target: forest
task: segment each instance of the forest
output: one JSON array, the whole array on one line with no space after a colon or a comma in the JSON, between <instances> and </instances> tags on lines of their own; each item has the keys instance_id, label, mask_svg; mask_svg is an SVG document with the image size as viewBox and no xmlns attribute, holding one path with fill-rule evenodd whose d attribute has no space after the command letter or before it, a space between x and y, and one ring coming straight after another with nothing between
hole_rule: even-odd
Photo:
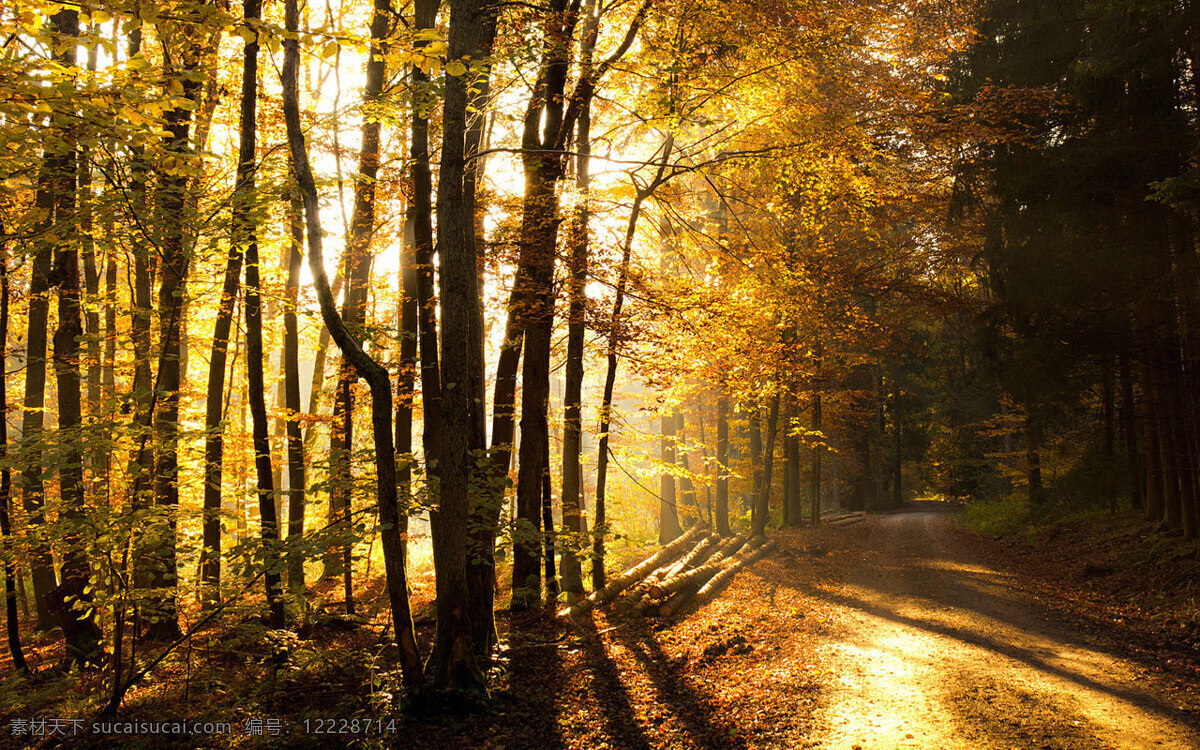
<instances>
[{"instance_id":1,"label":"forest","mask_svg":"<svg viewBox=\"0 0 1200 750\"><path fill-rule=\"evenodd\" d=\"M0 528L7 650L0 654L0 747L1141 748L1200 747L1200 4L1189 2L1086 0L278 0L11 0L0 8Z\"/></svg>"}]
</instances>

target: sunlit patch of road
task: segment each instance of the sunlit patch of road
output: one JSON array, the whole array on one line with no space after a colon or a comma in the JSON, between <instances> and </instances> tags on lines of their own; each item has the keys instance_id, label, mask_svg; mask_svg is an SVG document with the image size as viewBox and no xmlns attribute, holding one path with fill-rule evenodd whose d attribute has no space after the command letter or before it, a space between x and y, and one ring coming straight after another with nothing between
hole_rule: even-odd
<instances>
[{"instance_id":1,"label":"sunlit patch of road","mask_svg":"<svg viewBox=\"0 0 1200 750\"><path fill-rule=\"evenodd\" d=\"M834 618L821 649L827 679L813 736L817 748L1051 748L1073 750L1200 747L1200 739L1175 708L1146 689L1143 668L1059 623L1023 593L1010 576L979 561L978 554L947 533L946 513L916 512L877 517L846 532L846 541L862 553L841 560L830 581L807 592L833 607Z\"/></svg>"}]
</instances>

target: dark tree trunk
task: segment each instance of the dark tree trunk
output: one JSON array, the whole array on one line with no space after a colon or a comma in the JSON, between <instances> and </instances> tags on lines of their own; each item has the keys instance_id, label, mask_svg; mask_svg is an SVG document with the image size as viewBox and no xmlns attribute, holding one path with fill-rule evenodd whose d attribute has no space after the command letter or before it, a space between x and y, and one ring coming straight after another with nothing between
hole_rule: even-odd
<instances>
[{"instance_id":1,"label":"dark tree trunk","mask_svg":"<svg viewBox=\"0 0 1200 750\"><path fill-rule=\"evenodd\" d=\"M22 473L23 502L26 526L31 538L30 557L38 630L48 630L59 623L49 607L51 595L57 585L51 548L38 528L46 524L42 450L44 418L50 279L52 272L53 249L43 236L35 239L35 251L32 259L27 320L24 399L19 457ZM54 153L48 148L36 195L36 206L47 215L46 230L52 229L54 204L52 182Z\"/></svg>"},{"instance_id":2,"label":"dark tree trunk","mask_svg":"<svg viewBox=\"0 0 1200 750\"><path fill-rule=\"evenodd\" d=\"M58 290L58 325L53 339L58 411L58 433L63 452L58 470L60 502L59 519L64 528L60 586L52 592L52 609L58 609L70 664L93 664L100 654L101 634L94 615L93 598L87 585L90 571L83 535L86 519L83 467L82 373L80 367L80 343L84 333L79 261L79 250L73 245L79 231L76 199L78 166L73 127L66 122L56 122L55 127L64 142L55 153L50 163L50 188L54 196L54 222L60 241L55 250L53 278ZM64 7L51 18L52 26L57 33L70 38L79 37L78 10ZM76 64L76 46L59 42L63 49L56 57L67 68Z\"/></svg>"},{"instance_id":3,"label":"dark tree trunk","mask_svg":"<svg viewBox=\"0 0 1200 750\"><path fill-rule=\"evenodd\" d=\"M436 686L456 690L485 691L485 682L476 660L476 653L489 651L491 601L471 609L471 593L482 599L492 592L486 580L477 592L471 591L467 572L478 556L481 567L490 568L492 538L488 529L472 535L469 520L485 526L492 513L486 508L486 493L478 490L486 468L477 463L486 443L482 397L483 344L482 305L475 240L474 185L466 159L478 152L478 132L474 136L468 120L472 98L468 74L447 77L443 119L443 143L438 195L441 315L445 345L441 353L443 439L437 454L440 504L431 517L437 592L437 628L430 666ZM493 7L479 0L450 0L449 59L481 60L490 56L496 21ZM472 643L471 612L489 619L473 635L489 639L477 649Z\"/></svg>"},{"instance_id":4,"label":"dark tree trunk","mask_svg":"<svg viewBox=\"0 0 1200 750\"><path fill-rule=\"evenodd\" d=\"M382 47L389 31L389 21L392 10L390 0L375 0L371 26L372 53L367 62L363 94L363 118L358 169L355 177L354 206L344 261L345 291L341 316L345 325L357 341L362 341L361 329L364 324L372 260L371 243L375 227L375 205L382 123L383 119L375 109L382 92L386 73ZM355 370L344 354L339 368L334 413L334 429L331 437L329 522L337 527L341 540L326 556L324 574L327 578L342 576L347 612L353 612L352 559L352 469L354 393L352 385L356 377Z\"/></svg>"},{"instance_id":5,"label":"dark tree trunk","mask_svg":"<svg viewBox=\"0 0 1200 750\"><path fill-rule=\"evenodd\" d=\"M1107 492L1110 513L1116 514L1117 509L1117 498L1115 464L1116 458L1115 444L1116 440L1115 431L1115 373L1110 359L1106 359L1101 365L1102 371L1101 375L1104 442L1104 449Z\"/></svg>"},{"instance_id":6,"label":"dark tree trunk","mask_svg":"<svg viewBox=\"0 0 1200 750\"><path fill-rule=\"evenodd\" d=\"M231 246L244 248L246 273L246 365L248 397L252 421L254 459L260 520L260 537L263 550L264 580L270 627L277 629L283 628L285 624L278 559L279 551L279 523L277 517L266 405L260 273L257 240L255 164L258 42L256 37L244 45L242 93L239 134L240 138L237 190L234 197ZM245 0L244 17L251 28L260 15L260 0Z\"/></svg>"},{"instance_id":7,"label":"dark tree trunk","mask_svg":"<svg viewBox=\"0 0 1200 750\"><path fill-rule=\"evenodd\" d=\"M1146 465L1146 519L1153 521L1162 521L1165 515L1165 502L1164 475L1162 459L1162 449L1158 424L1160 419L1155 394L1154 376L1150 365L1143 365L1143 388L1142 421L1146 445L1145 455Z\"/></svg>"},{"instance_id":8,"label":"dark tree trunk","mask_svg":"<svg viewBox=\"0 0 1200 750\"><path fill-rule=\"evenodd\" d=\"M5 584L5 605L7 642L14 669L20 674L26 674L28 670L21 643L18 615L18 595L16 585L16 569L12 543L14 538L10 518L11 470L5 462L0 470L0 542L6 555L4 564ZM8 271L8 248L0 242L0 362L7 363L10 286ZM8 453L7 419L0 419L0 461L6 462ZM7 414L7 366L0 373L0 414Z\"/></svg>"},{"instance_id":9,"label":"dark tree trunk","mask_svg":"<svg viewBox=\"0 0 1200 750\"><path fill-rule=\"evenodd\" d=\"M555 300L553 281L558 225L558 203L556 187L565 166L560 150L564 133L565 90L569 64L569 53L578 14L565 0L552 0L544 25L542 44L542 66L525 115L522 138L522 159L525 181L522 219L519 281L524 280L522 327L524 334L522 373L522 404L517 489L517 510L514 528L512 609L523 610L536 606L541 598L540 506L544 478L549 472L549 435L546 411L549 401L549 364Z\"/></svg>"},{"instance_id":10,"label":"dark tree trunk","mask_svg":"<svg viewBox=\"0 0 1200 750\"><path fill-rule=\"evenodd\" d=\"M224 424L224 397L228 349L235 305L238 295L247 233L254 230L246 226L247 212L253 210L253 202L250 198L255 169L255 140L252 132L247 138L246 128L253 128L257 94L257 41L245 45L240 105L241 131L235 191L237 225L231 237L210 354L206 396L205 476L203 522L203 543L201 555L202 601L206 607L213 606L219 599L221 560L221 526L223 487ZM244 10L247 19L258 19L259 3L250 0Z\"/></svg>"},{"instance_id":11,"label":"dark tree trunk","mask_svg":"<svg viewBox=\"0 0 1200 750\"><path fill-rule=\"evenodd\" d=\"M756 404L748 413L749 449L751 465L752 481L751 490L744 497L743 511L753 511L753 507L761 492L763 476L763 454L762 417L760 408Z\"/></svg>"},{"instance_id":12,"label":"dark tree trunk","mask_svg":"<svg viewBox=\"0 0 1200 750\"><path fill-rule=\"evenodd\" d=\"M752 536L761 536L765 534L767 524L769 520L775 445L781 396L777 391L773 400L767 421L763 458L763 469L761 485L752 514Z\"/></svg>"},{"instance_id":13,"label":"dark tree trunk","mask_svg":"<svg viewBox=\"0 0 1200 750\"><path fill-rule=\"evenodd\" d=\"M301 409L299 370L299 346L297 310L301 270L303 259L304 231L301 214L302 207L299 195L294 193L289 200L288 214L290 239L285 290L283 367L284 373L284 405L287 413L286 436L288 459L288 539L292 542L299 542L304 534L306 503L306 481L305 448L298 416ZM287 572L289 591L300 596L305 590L304 564L305 558L302 550L294 547L289 552Z\"/></svg>"},{"instance_id":14,"label":"dark tree trunk","mask_svg":"<svg viewBox=\"0 0 1200 750\"><path fill-rule=\"evenodd\" d=\"M388 372L364 352L341 319L324 268L322 233L316 189L301 129L298 86L299 44L296 38L284 40L283 100L288 142L305 211L310 270L314 278L324 322L335 342L370 386L372 421L376 453L377 490L388 593L404 682L411 687L424 681L410 610L397 498L396 468L391 422L392 396ZM299 25L298 0L287 0L285 4L286 29L296 35Z\"/></svg>"},{"instance_id":15,"label":"dark tree trunk","mask_svg":"<svg viewBox=\"0 0 1200 750\"><path fill-rule=\"evenodd\" d=\"M729 458L729 434L728 423L729 399L723 394L717 398L717 419L716 458L718 475L716 483L715 529L721 536L728 536L732 534L729 524L729 472L728 468Z\"/></svg>"},{"instance_id":16,"label":"dark tree trunk","mask_svg":"<svg viewBox=\"0 0 1200 750\"><path fill-rule=\"evenodd\" d=\"M184 287L190 261L187 245L188 229L185 225L189 179L178 167L161 169L155 212L161 228L161 278L158 292L160 353L152 404L155 456L153 473L156 514L153 523L159 548L150 551L154 559L151 564L151 585L165 589L158 611L158 621L149 627L152 634L165 640L178 638L176 532L179 497L178 477L179 393L181 382L181 333L186 302ZM167 54L171 57L168 77L180 87L189 105L168 110L163 148L179 166L187 163L195 156L190 141L193 111L199 110L202 91L200 71L205 49L201 36L204 27L193 19L178 19L165 29Z\"/></svg>"},{"instance_id":17,"label":"dark tree trunk","mask_svg":"<svg viewBox=\"0 0 1200 750\"><path fill-rule=\"evenodd\" d=\"M1025 421L1025 434L1027 465L1027 473L1028 495L1031 507L1038 509L1042 508L1045 500L1042 481L1041 464L1042 427L1039 420L1031 412L1031 408L1027 403Z\"/></svg>"},{"instance_id":18,"label":"dark tree trunk","mask_svg":"<svg viewBox=\"0 0 1200 750\"><path fill-rule=\"evenodd\" d=\"M462 501L467 515L465 548L467 609L466 634L448 628L444 637L469 635L471 647L481 660L487 661L497 640L494 617L495 580L495 544L504 492L492 489L492 462L483 458L487 443L486 429L483 294L482 221L476 194L484 163L480 156L489 94L489 66L447 78L443 123L443 145L438 197L439 245L442 262L442 303L445 340L459 342L453 351L448 347L443 350L443 380L465 384L444 391L443 406L447 437L445 463L456 476L441 489L458 495L448 508ZM451 3L450 55L456 59L490 61L498 20L498 8L477 0L457 0ZM455 652L444 666L458 688L475 689L475 667Z\"/></svg>"},{"instance_id":19,"label":"dark tree trunk","mask_svg":"<svg viewBox=\"0 0 1200 750\"><path fill-rule=\"evenodd\" d=\"M1145 500L1139 456L1137 436L1137 409L1134 395L1133 378L1128 356L1123 353L1119 356L1118 364L1121 393L1121 419L1126 457L1128 484L1132 508L1145 508Z\"/></svg>"},{"instance_id":20,"label":"dark tree trunk","mask_svg":"<svg viewBox=\"0 0 1200 750\"><path fill-rule=\"evenodd\" d=\"M818 442L813 445L812 452L812 461L810 485L810 523L815 526L820 524L821 500L821 469L823 446L822 442ZM814 399L812 409L812 431L819 433L822 428L822 395L819 387L814 393ZM824 440L820 437L817 437L818 441Z\"/></svg>"},{"instance_id":21,"label":"dark tree trunk","mask_svg":"<svg viewBox=\"0 0 1200 750\"><path fill-rule=\"evenodd\" d=\"M577 124L575 173L578 196L572 219L569 239L567 343L567 358L565 368L562 485L562 507L564 534L561 561L563 584L568 603L573 603L585 595L579 554L582 548L584 527L581 508L582 469L580 460L582 437L581 409L586 325L586 286L589 261L589 220L591 95L581 105ZM593 46L598 20L597 0L590 0L587 6L585 24L580 54L582 69L588 70L592 63Z\"/></svg>"}]
</instances>

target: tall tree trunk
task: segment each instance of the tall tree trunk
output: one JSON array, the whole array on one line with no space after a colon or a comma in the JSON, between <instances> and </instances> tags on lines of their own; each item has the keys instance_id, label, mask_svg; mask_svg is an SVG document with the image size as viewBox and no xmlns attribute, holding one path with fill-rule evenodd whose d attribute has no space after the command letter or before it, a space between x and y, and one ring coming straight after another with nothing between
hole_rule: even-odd
<instances>
[{"instance_id":1,"label":"tall tree trunk","mask_svg":"<svg viewBox=\"0 0 1200 750\"><path fill-rule=\"evenodd\" d=\"M1146 502L1145 513L1147 520L1162 521L1165 515L1165 482L1162 459L1162 449L1158 424L1160 419L1155 392L1154 376L1151 365L1143 365L1143 388L1142 421L1146 445L1145 455L1146 465Z\"/></svg>"},{"instance_id":2,"label":"tall tree trunk","mask_svg":"<svg viewBox=\"0 0 1200 750\"><path fill-rule=\"evenodd\" d=\"M821 463L823 446L820 441L812 446L812 461L810 487L810 523L815 526L820 524L821 502ZM812 430L816 433L820 433L822 426L822 396L819 384L814 393L812 417ZM821 441L822 437L818 436L816 440Z\"/></svg>"},{"instance_id":3,"label":"tall tree trunk","mask_svg":"<svg viewBox=\"0 0 1200 750\"><path fill-rule=\"evenodd\" d=\"M717 420L716 457L718 476L716 482L716 494L715 527L718 533L723 536L733 535L729 523L729 425L728 421L729 407L729 401L723 390L717 401Z\"/></svg>"},{"instance_id":4,"label":"tall tree trunk","mask_svg":"<svg viewBox=\"0 0 1200 750\"><path fill-rule=\"evenodd\" d=\"M83 534L86 527L83 465L82 375L80 365L80 343L84 333L78 247L74 243L79 231L76 207L78 169L73 126L66 122L55 122L55 127L64 142L54 154L50 167L56 234L60 239L55 250L53 277L58 289L58 325L53 339L58 411L58 439L63 451L58 469L60 502L59 519L64 528L60 586L52 593L53 607L58 609L68 652L68 661L74 664L92 664L99 655L101 634L95 618L88 581L90 570ZM52 19L53 30L71 40L79 36L78 10L63 7ZM64 50L55 57L69 69L76 64L76 47L72 42L56 44Z\"/></svg>"},{"instance_id":5,"label":"tall tree trunk","mask_svg":"<svg viewBox=\"0 0 1200 750\"><path fill-rule=\"evenodd\" d=\"M283 99L288 142L305 211L310 270L314 278L324 322L337 345L369 384L372 398L372 420L376 453L377 487L388 595L404 681L409 687L421 684L424 680L411 616L400 528L394 450L391 421L392 395L387 371L365 353L341 320L324 268L322 233L316 189L301 128L298 85L299 43L297 38L284 40ZM297 34L299 23L298 0L285 0L286 29Z\"/></svg>"},{"instance_id":6,"label":"tall tree trunk","mask_svg":"<svg viewBox=\"0 0 1200 750\"><path fill-rule=\"evenodd\" d=\"M247 233L245 213L256 208L246 196L255 175L255 144L253 134L247 139L246 127L253 128L256 106L257 40L244 46L244 61L240 105L241 132L235 190L236 207L234 213L237 220L230 242L210 353L206 395L205 473L203 523L203 544L201 554L202 602L205 607L212 607L219 599L221 560L221 527L223 483L225 381L227 368L227 357L235 303L238 295ZM254 0L250 0L244 10L247 18L257 18L260 5Z\"/></svg>"},{"instance_id":7,"label":"tall tree trunk","mask_svg":"<svg viewBox=\"0 0 1200 750\"><path fill-rule=\"evenodd\" d=\"M395 421L398 484L400 495L400 532L406 537L413 505L412 472L415 461L413 446L413 414L416 374L418 366L417 275L414 253L412 207L410 203L404 229L400 252L401 286L402 297L399 311L400 347L397 377L397 401Z\"/></svg>"},{"instance_id":8,"label":"tall tree trunk","mask_svg":"<svg viewBox=\"0 0 1200 750\"><path fill-rule=\"evenodd\" d=\"M1107 358L1101 363L1102 409L1106 482L1106 491L1108 496L1109 512L1114 515L1117 510L1117 498L1115 464L1116 460L1115 444L1116 440L1115 431L1115 374L1111 359Z\"/></svg>"},{"instance_id":9,"label":"tall tree trunk","mask_svg":"<svg viewBox=\"0 0 1200 750\"><path fill-rule=\"evenodd\" d=\"M1126 471L1132 508L1145 508L1144 487L1142 481L1142 472L1138 461L1139 457L1137 435L1137 409L1134 394L1132 369L1127 355L1123 352L1118 357L1118 369L1120 378L1121 400L1121 418L1127 467Z\"/></svg>"},{"instance_id":10,"label":"tall tree trunk","mask_svg":"<svg viewBox=\"0 0 1200 750\"><path fill-rule=\"evenodd\" d=\"M679 519L675 477L673 470L676 460L676 432L677 418L672 411L661 416L660 433L660 456L664 469L660 475L659 512L659 529L658 538L661 545L669 544L682 533Z\"/></svg>"},{"instance_id":11,"label":"tall tree trunk","mask_svg":"<svg viewBox=\"0 0 1200 750\"><path fill-rule=\"evenodd\" d=\"M748 412L749 448L752 479L751 491L744 495L743 511L753 511L753 506L761 492L763 476L763 450L762 417L761 408L755 404Z\"/></svg>"},{"instance_id":12,"label":"tall tree trunk","mask_svg":"<svg viewBox=\"0 0 1200 750\"><path fill-rule=\"evenodd\" d=\"M166 76L171 86L178 85L189 106L173 108L166 113L164 148L175 163L161 168L155 213L161 229L161 279L158 293L160 350L158 372L153 395L153 412L155 457L153 474L156 515L153 525L157 549L153 551L152 584L165 590L158 611L158 621L151 624L152 635L168 640L178 638L176 532L179 503L178 470L179 407L181 330L186 301L184 287L190 261L187 245L188 229L185 225L189 179L182 167L194 158L190 140L192 112L199 109L202 90L200 69L205 53L203 32L206 27L194 18L179 18L163 26L164 52L168 59ZM199 13L201 5L192 12Z\"/></svg>"},{"instance_id":13,"label":"tall tree trunk","mask_svg":"<svg viewBox=\"0 0 1200 750\"><path fill-rule=\"evenodd\" d=\"M485 528L480 536L470 533L467 522L485 523L484 496L476 489L486 468L476 463L485 446L482 394L483 343L482 304L474 221L474 187L466 159L478 152L478 132L474 136L468 120L472 100L468 71L458 76L447 76L443 114L443 143L437 200L441 267L439 277L442 331L445 343L440 359L442 427L441 452L435 454L439 467L440 504L431 515L437 595L437 629L430 664L435 686L457 690L486 691L472 641L470 591L467 573L477 554L487 568L491 538ZM451 0L448 57L452 60L487 60L495 33L495 8L479 0ZM475 594L484 598L491 588L486 586Z\"/></svg>"},{"instance_id":14,"label":"tall tree trunk","mask_svg":"<svg viewBox=\"0 0 1200 750\"><path fill-rule=\"evenodd\" d=\"M752 533L756 536L764 535L770 514L770 498L772 490L775 444L780 406L780 393L776 392L767 420L763 456L763 470L761 486L752 515Z\"/></svg>"},{"instance_id":15,"label":"tall tree trunk","mask_svg":"<svg viewBox=\"0 0 1200 750\"><path fill-rule=\"evenodd\" d=\"M42 454L45 397L50 278L52 273L53 248L43 235L34 241L35 252L32 259L27 320L24 400L19 458L22 471L23 502L27 532L30 538L30 557L38 630L48 630L59 623L49 607L50 596L57 585L51 548L42 530L46 523ZM54 200L52 187L54 152L47 147L36 195L36 205L47 217L45 224L47 231L53 227Z\"/></svg>"},{"instance_id":16,"label":"tall tree trunk","mask_svg":"<svg viewBox=\"0 0 1200 750\"><path fill-rule=\"evenodd\" d=\"M663 155L654 180L644 188L637 187L624 238L613 307L609 322L605 381L600 411L596 490L592 575L593 589L598 590L605 586L606 578L604 567L605 539L608 530L605 502L609 447L609 435L621 332L621 319L636 228L643 203L665 180L666 169L674 146L674 136L669 134L662 148Z\"/></svg>"},{"instance_id":17,"label":"tall tree trunk","mask_svg":"<svg viewBox=\"0 0 1200 750\"><path fill-rule=\"evenodd\" d=\"M569 64L569 52L578 14L565 0L552 0L543 23L542 66L525 115L522 137L522 160L525 183L520 239L520 264L524 272L517 277L525 282L523 325L522 402L517 489L517 509L513 534L512 610L523 610L539 605L541 588L540 509L544 477L549 471L549 435L546 411L549 401L549 364L555 300L553 285L559 210L556 187L564 168L563 156L558 150L563 141L565 90Z\"/></svg>"},{"instance_id":18,"label":"tall tree trunk","mask_svg":"<svg viewBox=\"0 0 1200 750\"><path fill-rule=\"evenodd\" d=\"M1026 446L1028 495L1031 508L1040 509L1044 506L1045 496L1043 488L1041 466L1042 428L1041 424L1037 417L1033 414L1031 405L1027 403L1025 419L1025 440Z\"/></svg>"},{"instance_id":19,"label":"tall tree trunk","mask_svg":"<svg viewBox=\"0 0 1200 750\"><path fill-rule=\"evenodd\" d=\"M504 495L502 484L495 481L492 459L483 459L487 447L485 337L482 296L484 287L483 210L476 193L483 177L484 159L481 152L485 135L485 115L490 97L491 56L497 29L499 8L480 2L452 5L452 18L455 11L462 12L463 28L455 29L452 44L462 58L481 62L447 83L443 132L464 130L461 152L456 137L449 149L443 148L438 200L443 264L452 257L465 265L444 277L444 296L454 286L456 294L468 295L466 380L470 390L465 394L457 392L443 403L447 420L466 420L469 455L461 456L457 442L447 443L449 465L463 465L470 475L466 579L468 599L468 624L473 650L486 663L497 640L494 612L496 582L495 547ZM474 263L474 286L466 276L468 260ZM465 405L460 400L465 396L470 399ZM449 242L458 247L451 253Z\"/></svg>"},{"instance_id":20,"label":"tall tree trunk","mask_svg":"<svg viewBox=\"0 0 1200 750\"><path fill-rule=\"evenodd\" d=\"M591 94L581 103L575 138L576 153L575 174L578 197L573 213L569 236L567 344L564 391L562 490L561 497L564 533L561 557L563 586L569 604L578 601L584 594L581 565L579 556L583 539L583 521L581 509L582 468L580 459L582 438L581 410L586 324L586 289L590 234L589 223ZM598 18L598 0L589 0L586 9L585 27L580 51L581 69L587 70L591 66Z\"/></svg>"},{"instance_id":21,"label":"tall tree trunk","mask_svg":"<svg viewBox=\"0 0 1200 750\"><path fill-rule=\"evenodd\" d=\"M559 591L559 583L556 568L554 523L552 489L550 475L548 471L544 476L542 491L542 524L545 531L543 541L543 554L547 601L553 603L557 598Z\"/></svg>"},{"instance_id":22,"label":"tall tree trunk","mask_svg":"<svg viewBox=\"0 0 1200 750\"><path fill-rule=\"evenodd\" d=\"M301 407L299 367L299 337L297 311L303 255L304 233L301 213L303 209L298 192L289 197L288 216L290 238L285 289L283 366L284 374L284 405L287 414L286 435L288 462L288 540L295 543L290 550L287 571L289 591L300 596L305 591L304 552L298 545L304 535L306 503L306 481L305 448L299 418Z\"/></svg>"},{"instance_id":23,"label":"tall tree trunk","mask_svg":"<svg viewBox=\"0 0 1200 750\"><path fill-rule=\"evenodd\" d=\"M257 68L259 46L256 37L245 44L244 53L237 190L234 196L231 245L244 247L246 272L246 364L248 398L252 420L254 460L256 474L265 590L270 627L278 629L285 626L278 558L279 552L279 526L276 508L266 404L260 273L257 241L255 153L256 138ZM245 0L243 17L252 29L260 14L260 0Z\"/></svg>"},{"instance_id":24,"label":"tall tree trunk","mask_svg":"<svg viewBox=\"0 0 1200 750\"><path fill-rule=\"evenodd\" d=\"M388 34L391 0L375 0L371 26L371 41L376 50L368 59L363 94L363 118L358 169L355 177L354 206L344 262L345 274L345 296L342 309L342 319L355 338L361 341L361 328L364 324L372 260L371 243L374 232L376 192L382 124L383 119L376 110L386 76L385 61L380 51ZM329 521L338 526L344 540L326 556L325 577L343 576L347 612L353 611L353 598L351 558L352 454L354 392L351 384L355 377L354 369L344 355L340 366L334 413L333 445L330 454L330 488Z\"/></svg>"},{"instance_id":25,"label":"tall tree trunk","mask_svg":"<svg viewBox=\"0 0 1200 750\"><path fill-rule=\"evenodd\" d=\"M10 518L11 470L6 463L8 450L7 419L0 419L0 461L5 462L0 470L0 542L3 546L4 559L6 631L8 648L14 669L20 674L26 674L28 670L21 643L18 615L18 594L16 584L16 568L13 543L14 539ZM10 286L8 271L8 251L4 243L0 241L0 362L7 363ZM7 366L0 373L0 414L7 414Z\"/></svg>"}]
</instances>

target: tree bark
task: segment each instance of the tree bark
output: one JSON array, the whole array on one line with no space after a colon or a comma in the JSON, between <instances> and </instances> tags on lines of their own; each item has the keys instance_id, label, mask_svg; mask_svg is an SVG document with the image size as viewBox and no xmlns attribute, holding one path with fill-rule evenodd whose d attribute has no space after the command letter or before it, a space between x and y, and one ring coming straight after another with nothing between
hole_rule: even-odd
<instances>
[{"instance_id":1,"label":"tree bark","mask_svg":"<svg viewBox=\"0 0 1200 750\"><path fill-rule=\"evenodd\" d=\"M541 581L540 507L544 477L549 471L549 436L546 410L549 402L549 364L555 300L553 285L559 210L556 187L564 168L563 154L558 151L563 141L565 89L569 65L569 52L578 16L576 2L552 0L544 22L541 67L525 116L522 138L522 164L526 181L520 235L520 261L527 290L524 294L521 431L520 436L517 488L517 510L513 534L513 611L529 609L540 603Z\"/></svg>"},{"instance_id":2,"label":"tree bark","mask_svg":"<svg viewBox=\"0 0 1200 750\"><path fill-rule=\"evenodd\" d=\"M365 353L341 320L324 268L322 235L316 189L301 129L298 91L299 43L296 37L284 40L283 99L288 142L305 211L310 270L314 278L324 322L338 347L369 384L372 398L372 420L376 453L377 489L388 593L404 681L408 686L416 686L424 681L410 610L397 499L396 470L391 420L392 398L388 372ZM285 0L286 29L294 35L298 32L299 21L298 0Z\"/></svg>"},{"instance_id":3,"label":"tree bark","mask_svg":"<svg viewBox=\"0 0 1200 750\"><path fill-rule=\"evenodd\" d=\"M716 456L718 475L716 483L715 529L722 536L731 536L732 532L729 523L729 426L728 421L729 401L723 392L717 399L717 431Z\"/></svg>"},{"instance_id":4,"label":"tree bark","mask_svg":"<svg viewBox=\"0 0 1200 750\"><path fill-rule=\"evenodd\" d=\"M1134 396L1132 371L1127 354L1121 353L1118 359L1121 395L1121 419L1127 468L1126 469L1131 504L1134 509L1146 507L1141 467L1139 465L1139 456L1137 434L1137 409Z\"/></svg>"},{"instance_id":5,"label":"tree bark","mask_svg":"<svg viewBox=\"0 0 1200 750\"><path fill-rule=\"evenodd\" d=\"M4 563L6 630L8 648L14 669L20 674L27 674L28 668L24 656L20 636L20 625L18 617L18 596L16 584L16 569L13 544L14 538L10 518L11 480L11 470L5 462L0 471L0 542L6 555ZM8 248L0 241L0 363L6 363L8 355L8 337L10 286L8 271ZM8 449L7 419L0 419L0 461L7 461ZM7 414L7 366L0 373L0 414Z\"/></svg>"},{"instance_id":6,"label":"tree bark","mask_svg":"<svg viewBox=\"0 0 1200 750\"><path fill-rule=\"evenodd\" d=\"M254 460L256 473L265 591L270 627L280 629L285 625L278 560L280 533L276 507L265 390L261 290L257 239L256 170L255 166L258 43L256 37L244 45L242 93L239 133L240 138L237 189L234 196L231 246L244 247L246 279L246 365L248 397L252 421ZM261 10L260 0L245 0L244 18L251 29L259 18Z\"/></svg>"},{"instance_id":7,"label":"tree bark","mask_svg":"<svg viewBox=\"0 0 1200 750\"><path fill-rule=\"evenodd\" d=\"M581 103L575 138L576 156L575 169L577 199L570 228L568 274L567 358L565 368L562 484L563 546L561 557L563 586L569 605L584 596L580 552L584 541L581 502L582 469L581 464L582 424L581 411L586 323L586 289L590 235L589 224L591 94ZM581 69L587 70L591 67L598 19L598 0L589 0L586 9L585 25L580 53Z\"/></svg>"},{"instance_id":8,"label":"tree bark","mask_svg":"<svg viewBox=\"0 0 1200 750\"><path fill-rule=\"evenodd\" d=\"M287 416L285 425L288 461L288 538L290 542L299 543L304 535L306 503L306 480L305 447L298 418L301 408L299 373L299 337L297 311L301 270L303 258L304 232L301 215L302 207L299 195L294 193L289 200L288 214L290 238L285 290L283 367L284 373L284 405ZM300 596L305 591L304 552L294 546L289 551L287 573L289 591Z\"/></svg>"},{"instance_id":9,"label":"tree bark","mask_svg":"<svg viewBox=\"0 0 1200 750\"><path fill-rule=\"evenodd\" d=\"M436 687L486 693L484 679L475 657L490 650L490 586L487 580L475 579L480 588L472 592L467 571L479 560L479 567L490 569L492 537L487 527L472 535L468 520L486 527L490 512L485 508L487 491L481 491L481 479L488 469L479 463L486 441L482 397L483 345L482 305L475 240L474 181L466 161L477 154L479 134L469 125L471 70L459 75L447 75L443 113L443 143L437 200L439 231L441 318L444 341L440 362L443 441L437 457L440 504L431 515L437 585L437 630L430 665ZM495 8L480 0L450 0L449 60L488 61L495 32ZM486 620L472 633L471 613ZM489 639L474 647L472 636ZM479 599L477 608L471 608L471 594Z\"/></svg>"}]
</instances>

